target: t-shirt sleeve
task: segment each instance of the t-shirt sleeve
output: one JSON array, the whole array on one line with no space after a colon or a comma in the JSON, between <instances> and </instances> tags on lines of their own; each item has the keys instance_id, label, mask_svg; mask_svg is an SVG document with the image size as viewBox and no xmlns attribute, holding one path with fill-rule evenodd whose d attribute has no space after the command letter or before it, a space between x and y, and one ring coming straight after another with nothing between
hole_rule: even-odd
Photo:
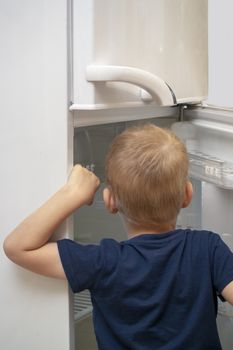
<instances>
[{"instance_id":1,"label":"t-shirt sleeve","mask_svg":"<svg viewBox=\"0 0 233 350\"><path fill-rule=\"evenodd\" d=\"M215 234L212 237L211 241L212 273L213 283L216 290L220 295L222 291L233 279L233 254L230 249L223 241L219 235Z\"/></svg>"},{"instance_id":2,"label":"t-shirt sleeve","mask_svg":"<svg viewBox=\"0 0 233 350\"><path fill-rule=\"evenodd\" d=\"M62 239L57 242L60 257L63 267L65 273L68 281L71 288L74 293L79 292L85 289L92 289L98 281L104 268L104 256L101 252L101 246L93 244L83 245L68 239Z\"/></svg>"}]
</instances>

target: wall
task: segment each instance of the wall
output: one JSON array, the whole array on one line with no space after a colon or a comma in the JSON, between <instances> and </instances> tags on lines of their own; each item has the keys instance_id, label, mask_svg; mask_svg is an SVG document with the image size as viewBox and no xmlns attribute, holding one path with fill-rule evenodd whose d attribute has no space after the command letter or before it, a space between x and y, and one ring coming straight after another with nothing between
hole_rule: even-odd
<instances>
[{"instance_id":1,"label":"wall","mask_svg":"<svg viewBox=\"0 0 233 350\"><path fill-rule=\"evenodd\" d=\"M220 106L224 106L233 108L233 91L232 87L233 73L233 51L232 44L233 24L232 20L233 2L228 0L209 0L209 94L208 103Z\"/></svg>"},{"instance_id":2,"label":"wall","mask_svg":"<svg viewBox=\"0 0 233 350\"><path fill-rule=\"evenodd\" d=\"M67 284L64 282L41 277L17 267L6 258L2 250L2 244L5 236L27 215L35 209L66 181L68 167L67 140L68 129L67 120L67 75L66 0L61 0L9 0L0 2L0 49L1 55L0 78L0 157L1 161L0 172L0 210L1 214L0 231L0 274L1 278L0 297L1 302L0 325L0 348L6 350L37 350L46 349L66 350L70 347L69 306ZM60 234L66 234L66 226L60 228Z\"/></svg>"}]
</instances>

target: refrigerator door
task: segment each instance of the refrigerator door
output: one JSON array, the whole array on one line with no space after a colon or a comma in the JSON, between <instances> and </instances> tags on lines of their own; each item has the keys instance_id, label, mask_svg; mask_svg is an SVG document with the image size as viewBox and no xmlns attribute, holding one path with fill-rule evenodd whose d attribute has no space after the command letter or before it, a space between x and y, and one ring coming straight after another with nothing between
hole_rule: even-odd
<instances>
[{"instance_id":1,"label":"refrigerator door","mask_svg":"<svg viewBox=\"0 0 233 350\"><path fill-rule=\"evenodd\" d=\"M113 106L143 106L148 104L170 106L179 103L190 103L202 101L207 95L208 66L207 59L208 54L207 31L208 24L207 17L207 0L181 0L177 1L161 0L117 0L74 0L72 9L73 23L71 30L71 36L72 86L73 93L71 109L86 109L109 108Z\"/></svg>"},{"instance_id":2,"label":"refrigerator door","mask_svg":"<svg viewBox=\"0 0 233 350\"><path fill-rule=\"evenodd\" d=\"M223 240L230 248L233 252L233 159L232 155L233 143L233 110L212 109L208 108L198 108L186 110L184 122L176 123L172 126L173 131L185 142L190 158L190 177L194 180L195 186L194 191L195 193L193 205L185 211L181 212L178 223L181 226L188 226L206 229L219 233ZM219 299L218 317L217 321L221 342L224 350L231 350L233 347L233 307L226 302L222 303Z\"/></svg>"}]
</instances>

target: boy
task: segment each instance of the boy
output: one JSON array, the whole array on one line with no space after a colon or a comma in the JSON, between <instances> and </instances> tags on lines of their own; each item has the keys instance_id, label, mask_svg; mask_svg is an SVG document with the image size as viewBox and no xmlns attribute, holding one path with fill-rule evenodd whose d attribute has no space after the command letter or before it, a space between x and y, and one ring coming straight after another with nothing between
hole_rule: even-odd
<instances>
[{"instance_id":1,"label":"boy","mask_svg":"<svg viewBox=\"0 0 233 350\"><path fill-rule=\"evenodd\" d=\"M120 212L124 220L129 239L119 243L111 239L103 239L99 245L81 245L70 240L61 240L56 243L48 242L55 229L67 216L83 205L90 205L99 186L99 180L95 175L79 165L75 166L66 185L39 209L19 225L5 240L4 247L7 256L16 263L37 273L58 278L67 278L74 293L89 288L92 297L94 324L99 348L105 350L116 350L125 349L140 350L144 349L191 350L221 349L216 326L217 294L221 294L226 300L233 304L233 255L217 234L211 232L175 229L177 215L182 207L187 207L192 197L192 186L188 179L188 159L185 147L172 133L151 124L126 130L114 140L106 159L106 172L107 186L104 191L103 196L106 207L112 213Z\"/></svg>"}]
</instances>

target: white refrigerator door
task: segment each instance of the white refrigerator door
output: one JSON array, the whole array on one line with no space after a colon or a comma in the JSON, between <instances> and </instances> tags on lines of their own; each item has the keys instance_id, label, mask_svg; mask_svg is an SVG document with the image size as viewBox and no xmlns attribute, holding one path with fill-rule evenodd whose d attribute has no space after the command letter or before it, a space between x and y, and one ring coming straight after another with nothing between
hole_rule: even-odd
<instances>
[{"instance_id":1,"label":"white refrigerator door","mask_svg":"<svg viewBox=\"0 0 233 350\"><path fill-rule=\"evenodd\" d=\"M207 94L208 72L208 54L207 31L208 26L207 13L207 0L176 1L152 0L143 1L139 0L73 0L73 24L71 32L72 41L73 87L72 109L85 109L110 108L110 106L137 106L149 104L171 106L177 103L198 102L206 98Z\"/></svg>"},{"instance_id":2,"label":"white refrigerator door","mask_svg":"<svg viewBox=\"0 0 233 350\"><path fill-rule=\"evenodd\" d=\"M233 110L227 110L213 109L208 108L199 108L189 109L185 114L184 122L176 123L173 126L173 130L178 136L184 140L190 157L190 175L193 179L198 192L193 210L188 212L188 218L181 215L179 223L193 227L194 226L216 232L220 234L222 238L233 252L233 158L232 154L233 144ZM231 350L233 347L233 308L230 304L219 301L218 316L217 320L220 338L224 350Z\"/></svg>"},{"instance_id":3,"label":"white refrigerator door","mask_svg":"<svg viewBox=\"0 0 233 350\"><path fill-rule=\"evenodd\" d=\"M0 210L1 214L0 229L0 272L1 278L0 297L1 301L0 328L0 349L9 350L19 349L48 350L72 350L72 323L70 317L68 287L66 282L36 275L15 265L5 256L2 247L5 238L19 222L37 208L65 183L73 147L68 151L68 144L72 138L72 130L68 124L67 111L67 44L66 29L67 25L66 0L14 1L0 1L0 50L1 54L0 75L0 157L1 161L0 180ZM65 223L57 232L61 237L68 234L68 227Z\"/></svg>"}]
</instances>

